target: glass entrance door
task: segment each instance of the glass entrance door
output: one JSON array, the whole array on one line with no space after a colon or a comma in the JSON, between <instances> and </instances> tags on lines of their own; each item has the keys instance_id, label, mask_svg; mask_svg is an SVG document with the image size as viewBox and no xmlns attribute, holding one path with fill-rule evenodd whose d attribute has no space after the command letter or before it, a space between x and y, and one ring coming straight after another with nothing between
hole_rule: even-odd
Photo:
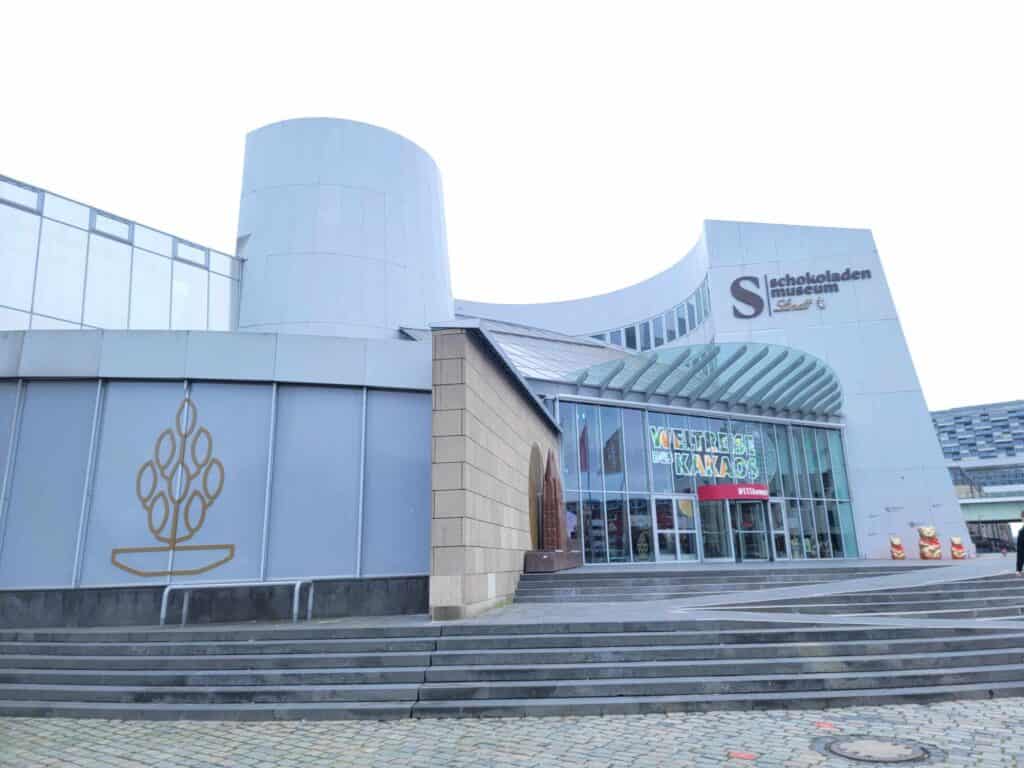
<instances>
[{"instance_id":1,"label":"glass entrance door","mask_svg":"<svg viewBox=\"0 0 1024 768\"><path fill-rule=\"evenodd\" d=\"M732 523L736 546L737 561L756 560L766 560L771 559L769 548L765 501L734 500L729 502L732 512Z\"/></svg>"},{"instance_id":2,"label":"glass entrance door","mask_svg":"<svg viewBox=\"0 0 1024 768\"><path fill-rule=\"evenodd\" d=\"M702 500L700 504L700 526L703 549L703 559L708 560L733 560L733 554L731 529L725 500Z\"/></svg>"},{"instance_id":3,"label":"glass entrance door","mask_svg":"<svg viewBox=\"0 0 1024 768\"><path fill-rule=\"evenodd\" d=\"M654 502L658 561L697 560L699 556L693 500L687 497L655 497Z\"/></svg>"}]
</instances>

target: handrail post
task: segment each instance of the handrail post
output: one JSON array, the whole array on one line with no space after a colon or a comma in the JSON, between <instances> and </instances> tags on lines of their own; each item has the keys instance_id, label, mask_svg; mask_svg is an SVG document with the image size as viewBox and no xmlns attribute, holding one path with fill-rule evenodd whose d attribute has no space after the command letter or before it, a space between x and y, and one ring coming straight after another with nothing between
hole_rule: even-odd
<instances>
[{"instance_id":1,"label":"handrail post","mask_svg":"<svg viewBox=\"0 0 1024 768\"><path fill-rule=\"evenodd\" d=\"M293 590L292 613L292 619L293 623L298 622L299 599L302 580L297 580L294 585Z\"/></svg>"},{"instance_id":2,"label":"handrail post","mask_svg":"<svg viewBox=\"0 0 1024 768\"><path fill-rule=\"evenodd\" d=\"M312 617L314 598L314 592L315 582L310 579L309 585L309 589L307 597L307 602L306 621L311 621Z\"/></svg>"},{"instance_id":3,"label":"handrail post","mask_svg":"<svg viewBox=\"0 0 1024 768\"><path fill-rule=\"evenodd\" d=\"M168 598L172 585L168 584L164 589L161 602L160 617L160 624L162 627L165 623L168 604Z\"/></svg>"}]
</instances>

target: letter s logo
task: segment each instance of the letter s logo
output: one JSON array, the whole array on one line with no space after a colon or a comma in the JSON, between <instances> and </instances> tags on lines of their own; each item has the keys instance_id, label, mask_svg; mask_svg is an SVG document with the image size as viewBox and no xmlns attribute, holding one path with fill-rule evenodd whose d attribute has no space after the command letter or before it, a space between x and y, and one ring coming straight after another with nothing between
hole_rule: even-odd
<instances>
[{"instance_id":1,"label":"letter s logo","mask_svg":"<svg viewBox=\"0 0 1024 768\"><path fill-rule=\"evenodd\" d=\"M760 279L754 276L741 276L733 281L730 287L730 291L733 298L750 309L750 313L740 312L741 307L733 306L733 316L742 319L752 319L760 315L764 309L764 300L760 293ZM744 283L749 283L759 292L754 292Z\"/></svg>"}]
</instances>

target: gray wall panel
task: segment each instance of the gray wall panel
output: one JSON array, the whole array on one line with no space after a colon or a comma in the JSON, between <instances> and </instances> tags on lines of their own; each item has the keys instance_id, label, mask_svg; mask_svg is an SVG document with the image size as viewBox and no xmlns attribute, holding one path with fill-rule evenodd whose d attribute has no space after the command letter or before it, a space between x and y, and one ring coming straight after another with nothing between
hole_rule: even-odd
<instances>
[{"instance_id":1,"label":"gray wall panel","mask_svg":"<svg viewBox=\"0 0 1024 768\"><path fill-rule=\"evenodd\" d=\"M116 567L110 559L114 548L140 548L160 545L148 528L146 511L136 494L136 477L142 464L153 458L155 445L162 431L173 426L176 412L184 396L183 382L115 382L106 383L96 452L92 498L87 520L80 584L84 586L135 585L167 582L167 576L141 576ZM165 571L169 563L169 553L131 553L119 561L131 566Z\"/></svg>"},{"instance_id":2,"label":"gray wall panel","mask_svg":"<svg viewBox=\"0 0 1024 768\"><path fill-rule=\"evenodd\" d=\"M224 469L223 489L209 509L204 523L189 545L212 546L234 545L234 558L216 568L197 575L173 575L172 582L250 580L259 578L269 441L271 386L256 384L226 384L201 382L192 384L190 396L197 408L199 427L205 427L212 437L213 456L221 461ZM174 554L175 571L203 566L216 559L217 551L183 551L180 547Z\"/></svg>"},{"instance_id":3,"label":"gray wall panel","mask_svg":"<svg viewBox=\"0 0 1024 768\"><path fill-rule=\"evenodd\" d=\"M431 445L431 394L371 390L368 397L366 431L367 435L363 533L363 576L403 573L428 573L430 558L431 486L431 451L425 447Z\"/></svg>"},{"instance_id":4,"label":"gray wall panel","mask_svg":"<svg viewBox=\"0 0 1024 768\"><path fill-rule=\"evenodd\" d=\"M0 493L3 493L4 474L7 460L14 415L17 399L17 382L11 381L0 381ZM0 509L0 515L2 515L2 509Z\"/></svg>"},{"instance_id":5,"label":"gray wall panel","mask_svg":"<svg viewBox=\"0 0 1024 768\"><path fill-rule=\"evenodd\" d=\"M273 579L316 575L354 575L360 474L360 444L363 390L281 385L278 390L277 418L267 577Z\"/></svg>"},{"instance_id":6,"label":"gray wall panel","mask_svg":"<svg viewBox=\"0 0 1024 768\"><path fill-rule=\"evenodd\" d=\"M0 554L0 587L71 586L76 543L95 403L96 382L81 382L31 382L26 386L23 420L19 435L3 544Z\"/></svg>"}]
</instances>

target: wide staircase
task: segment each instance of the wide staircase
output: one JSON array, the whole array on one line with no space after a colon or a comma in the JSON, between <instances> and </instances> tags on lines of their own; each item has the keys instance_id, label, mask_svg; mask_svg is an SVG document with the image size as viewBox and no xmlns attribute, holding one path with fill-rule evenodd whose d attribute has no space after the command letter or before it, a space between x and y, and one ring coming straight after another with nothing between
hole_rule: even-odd
<instances>
[{"instance_id":1,"label":"wide staircase","mask_svg":"<svg viewBox=\"0 0 1024 768\"><path fill-rule=\"evenodd\" d=\"M742 591L826 583L831 581L906 573L916 568L912 565L892 566L858 566L845 564L836 566L820 565L802 567L798 566L749 565L738 568L707 569L682 566L660 570L655 566L635 566L614 570L589 567L568 572L544 574L526 574L521 577L515 597L516 603L617 602L634 602L638 600L665 600L689 597L701 594L718 594Z\"/></svg>"},{"instance_id":2,"label":"wide staircase","mask_svg":"<svg viewBox=\"0 0 1024 768\"><path fill-rule=\"evenodd\" d=\"M866 615L863 624L828 625L818 611L826 606L844 614L873 594L873 608L897 605L929 608L943 600L958 601L958 610L972 610L967 601L997 599L1024 605L1024 580L1002 577L905 590L901 598L886 602L881 593L860 593L833 600L799 603L809 616L790 615L788 604L762 603L763 620L748 621L695 617L668 622L430 623L423 619L358 626L324 623L135 629L34 629L0 631L0 715L179 719L279 719L566 715L783 707L817 707L1024 695L1024 623L1003 622L991 627L978 622L904 622L905 626L870 626Z\"/></svg>"}]
</instances>

